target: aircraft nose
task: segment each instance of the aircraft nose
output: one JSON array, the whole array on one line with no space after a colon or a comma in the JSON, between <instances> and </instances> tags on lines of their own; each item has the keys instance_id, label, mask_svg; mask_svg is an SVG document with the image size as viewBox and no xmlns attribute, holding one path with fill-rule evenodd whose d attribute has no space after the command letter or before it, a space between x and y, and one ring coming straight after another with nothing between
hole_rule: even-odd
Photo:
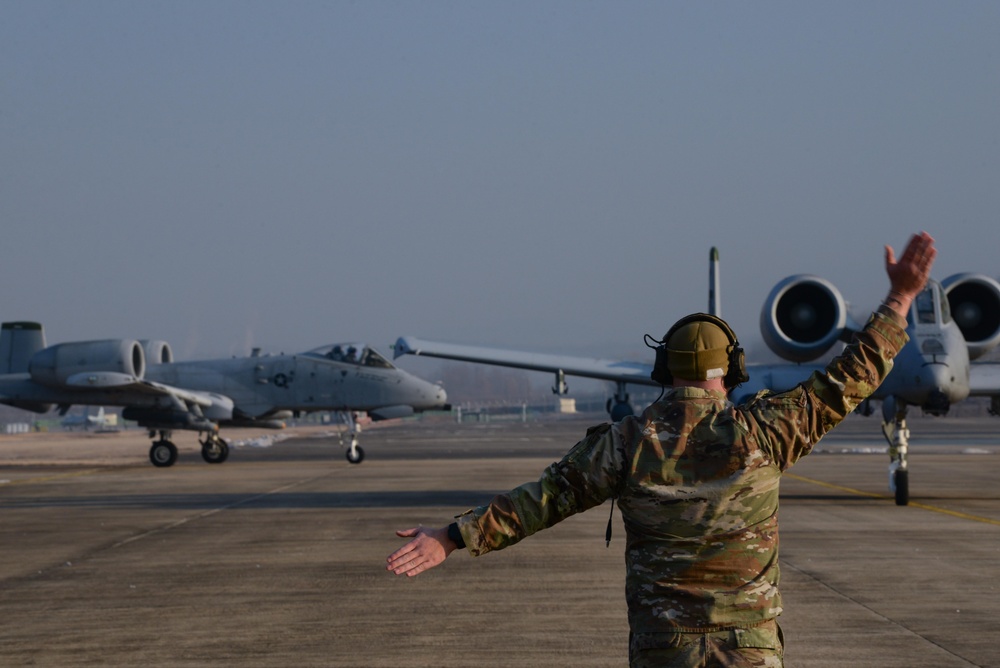
<instances>
[{"instance_id":1,"label":"aircraft nose","mask_svg":"<svg viewBox=\"0 0 1000 668\"><path fill-rule=\"evenodd\" d=\"M924 369L924 374L927 379L927 385L936 388L939 393L948 399L952 399L951 395L954 384L953 374L949 365L939 363L926 366Z\"/></svg>"},{"instance_id":2,"label":"aircraft nose","mask_svg":"<svg viewBox=\"0 0 1000 668\"><path fill-rule=\"evenodd\" d=\"M442 409L447 407L447 395L444 389L439 385L423 379L414 378L412 387L416 390L425 409Z\"/></svg>"},{"instance_id":3,"label":"aircraft nose","mask_svg":"<svg viewBox=\"0 0 1000 668\"><path fill-rule=\"evenodd\" d=\"M968 394L962 393L962 388L954 376L954 371L949 364L938 362L924 366L920 374L922 385L927 390L922 402L922 409L934 415L946 415L951 405L965 399Z\"/></svg>"}]
</instances>

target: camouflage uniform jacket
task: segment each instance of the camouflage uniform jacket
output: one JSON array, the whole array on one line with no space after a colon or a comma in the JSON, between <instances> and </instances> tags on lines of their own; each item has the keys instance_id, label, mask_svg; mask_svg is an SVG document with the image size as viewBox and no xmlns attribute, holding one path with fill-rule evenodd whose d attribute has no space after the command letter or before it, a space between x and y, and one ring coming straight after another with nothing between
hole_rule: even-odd
<instances>
[{"instance_id":1,"label":"camouflage uniform jacket","mask_svg":"<svg viewBox=\"0 0 1000 668\"><path fill-rule=\"evenodd\" d=\"M571 515L616 497L626 528L626 593L631 631L639 633L705 631L754 626L780 615L778 552L778 490L781 473L806 453L880 384L891 369L892 359L907 340L902 319L883 306L839 357L792 390L780 393L762 392L736 407L720 392L687 387L673 389L638 416L593 428L562 460L549 466L537 482L527 483L458 518L459 529L471 554L478 555L508 546Z\"/></svg>"}]
</instances>

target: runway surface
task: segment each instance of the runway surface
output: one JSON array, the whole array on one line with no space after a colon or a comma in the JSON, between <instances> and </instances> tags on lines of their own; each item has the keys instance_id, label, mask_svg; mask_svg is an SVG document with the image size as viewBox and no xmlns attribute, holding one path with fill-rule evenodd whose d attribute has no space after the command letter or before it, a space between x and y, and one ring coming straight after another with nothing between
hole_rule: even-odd
<instances>
[{"instance_id":1,"label":"runway surface","mask_svg":"<svg viewBox=\"0 0 1000 668\"><path fill-rule=\"evenodd\" d=\"M623 592L623 530L617 510L611 548L603 544L609 506L577 516L506 551L474 559L458 552L441 567L410 580L386 573L383 559L400 544L393 531L422 523L436 525L516 484L533 479L544 466L567 450L599 416L516 423L457 424L443 419L386 426L363 433L367 459L359 466L348 465L334 435L291 430L296 436L268 447L238 446L222 466L202 463L192 436L177 435L182 458L169 470L149 466L143 434L0 437L0 665L265 666L626 666L627 625ZM877 419L852 417L785 477L781 488L781 558L787 667L900 667L1000 666L1000 419L912 419L911 506L897 508L887 494L887 461Z\"/></svg>"}]
</instances>

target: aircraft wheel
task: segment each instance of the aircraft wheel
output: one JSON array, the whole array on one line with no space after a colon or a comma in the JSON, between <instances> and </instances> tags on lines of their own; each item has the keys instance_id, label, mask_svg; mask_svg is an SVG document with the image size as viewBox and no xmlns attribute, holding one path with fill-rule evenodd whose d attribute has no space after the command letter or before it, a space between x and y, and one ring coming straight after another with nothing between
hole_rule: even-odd
<instances>
[{"instance_id":1,"label":"aircraft wheel","mask_svg":"<svg viewBox=\"0 0 1000 668\"><path fill-rule=\"evenodd\" d=\"M348 462L354 464L358 464L362 462L364 458L364 453L363 449L359 446L355 448L346 450L346 458Z\"/></svg>"},{"instance_id":2,"label":"aircraft wheel","mask_svg":"<svg viewBox=\"0 0 1000 668\"><path fill-rule=\"evenodd\" d=\"M201 453L205 462L212 464L218 464L223 463L227 459L229 452L229 446L222 438L216 438L202 445Z\"/></svg>"},{"instance_id":3,"label":"aircraft wheel","mask_svg":"<svg viewBox=\"0 0 1000 668\"><path fill-rule=\"evenodd\" d=\"M908 489L908 471L905 469L899 469L894 472L895 492L895 504L898 506L904 506L908 505L909 498Z\"/></svg>"},{"instance_id":4,"label":"aircraft wheel","mask_svg":"<svg viewBox=\"0 0 1000 668\"><path fill-rule=\"evenodd\" d=\"M176 462L178 454L176 447L172 442L165 440L153 442L149 454L151 463L157 467L167 467L171 466Z\"/></svg>"},{"instance_id":5,"label":"aircraft wheel","mask_svg":"<svg viewBox=\"0 0 1000 668\"><path fill-rule=\"evenodd\" d=\"M618 422L626 417L634 415L634 411L631 405L627 402L619 402L614 404L609 412L612 422Z\"/></svg>"}]
</instances>

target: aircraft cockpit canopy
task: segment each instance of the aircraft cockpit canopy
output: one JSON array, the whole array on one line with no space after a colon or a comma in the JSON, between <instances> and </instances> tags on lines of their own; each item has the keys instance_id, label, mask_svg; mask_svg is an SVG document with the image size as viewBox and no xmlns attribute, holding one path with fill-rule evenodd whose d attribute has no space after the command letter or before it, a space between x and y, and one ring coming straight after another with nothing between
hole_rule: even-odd
<instances>
[{"instance_id":1,"label":"aircraft cockpit canopy","mask_svg":"<svg viewBox=\"0 0 1000 668\"><path fill-rule=\"evenodd\" d=\"M938 282L929 279L926 286L922 292L918 294L914 300L907 318L909 324L925 324L946 323L951 321L949 304L942 287Z\"/></svg>"},{"instance_id":2,"label":"aircraft cockpit canopy","mask_svg":"<svg viewBox=\"0 0 1000 668\"><path fill-rule=\"evenodd\" d=\"M370 367L385 368L395 368L389 361L374 349L366 345L358 343L340 343L326 346L309 351L308 355L319 357L333 361Z\"/></svg>"}]
</instances>

